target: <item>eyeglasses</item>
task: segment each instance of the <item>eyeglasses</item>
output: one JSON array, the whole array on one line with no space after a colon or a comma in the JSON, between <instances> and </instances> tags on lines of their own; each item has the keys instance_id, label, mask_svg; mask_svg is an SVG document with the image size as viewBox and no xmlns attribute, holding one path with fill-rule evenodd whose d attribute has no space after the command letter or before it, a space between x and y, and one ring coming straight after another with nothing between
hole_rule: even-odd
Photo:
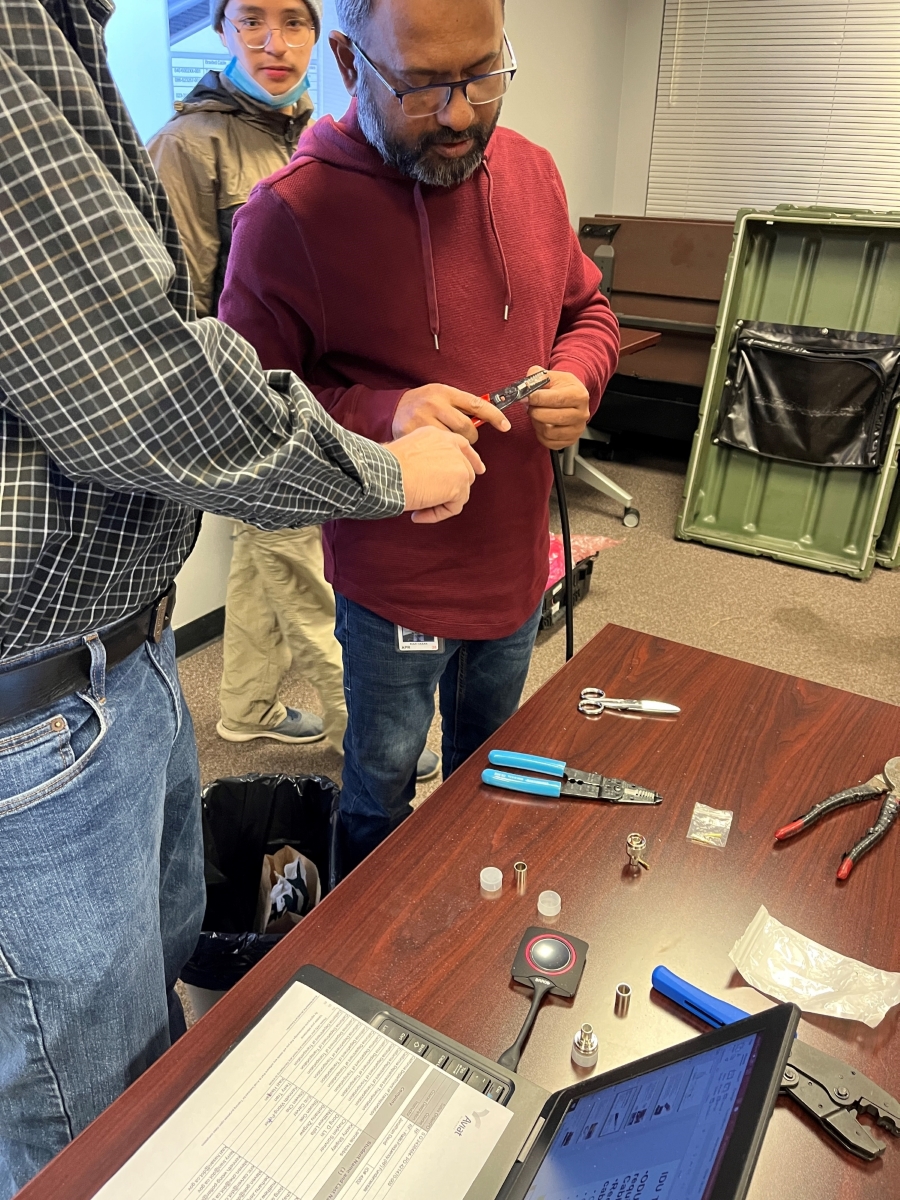
<instances>
[{"instance_id":1,"label":"eyeglasses","mask_svg":"<svg viewBox=\"0 0 900 1200\"><path fill-rule=\"evenodd\" d=\"M227 16L223 18L231 25L245 46L252 50L265 49L276 32L280 33L287 47L292 48L304 48L315 33L313 26L301 18L288 18L282 26L271 27L257 17L245 17L236 22Z\"/></svg>"},{"instance_id":2,"label":"eyeglasses","mask_svg":"<svg viewBox=\"0 0 900 1200\"><path fill-rule=\"evenodd\" d=\"M450 102L454 89L462 89L468 103L473 106L494 102L504 95L517 71L517 64L511 44L504 30L504 48L510 65L492 72L452 83L397 90L383 75L360 47L349 38L354 49L399 102L406 117L423 118L440 113Z\"/></svg>"}]
</instances>

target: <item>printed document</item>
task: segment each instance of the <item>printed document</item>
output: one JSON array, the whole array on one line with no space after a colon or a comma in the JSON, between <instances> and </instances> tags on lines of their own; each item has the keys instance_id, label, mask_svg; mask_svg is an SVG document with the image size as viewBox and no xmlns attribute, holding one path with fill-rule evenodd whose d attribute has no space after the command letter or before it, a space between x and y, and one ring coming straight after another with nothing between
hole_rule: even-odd
<instances>
[{"instance_id":1,"label":"printed document","mask_svg":"<svg viewBox=\"0 0 900 1200\"><path fill-rule=\"evenodd\" d=\"M378 1200L461 1200L499 1141L513 1114L430 1064L306 985L295 982L272 1008L96 1196L95 1200Z\"/></svg>"}]
</instances>

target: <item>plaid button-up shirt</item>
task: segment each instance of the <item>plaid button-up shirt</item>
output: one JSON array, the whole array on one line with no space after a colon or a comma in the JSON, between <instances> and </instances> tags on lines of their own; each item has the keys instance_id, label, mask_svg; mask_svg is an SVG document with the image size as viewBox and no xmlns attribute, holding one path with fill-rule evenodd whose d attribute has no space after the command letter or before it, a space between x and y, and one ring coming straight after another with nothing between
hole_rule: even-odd
<instances>
[{"instance_id":1,"label":"plaid button-up shirt","mask_svg":"<svg viewBox=\"0 0 900 1200\"><path fill-rule=\"evenodd\" d=\"M373 518L401 513L404 501L399 465L389 452L335 425L301 383L288 372L262 372L253 350L229 328L211 319L196 320L185 260L163 191L108 72L101 30L114 8L110 0L4 0L0 8L0 627L0 660L105 625L142 608L166 587L188 554L198 529L198 508L239 518L264 528L315 523L337 516Z\"/></svg>"}]
</instances>

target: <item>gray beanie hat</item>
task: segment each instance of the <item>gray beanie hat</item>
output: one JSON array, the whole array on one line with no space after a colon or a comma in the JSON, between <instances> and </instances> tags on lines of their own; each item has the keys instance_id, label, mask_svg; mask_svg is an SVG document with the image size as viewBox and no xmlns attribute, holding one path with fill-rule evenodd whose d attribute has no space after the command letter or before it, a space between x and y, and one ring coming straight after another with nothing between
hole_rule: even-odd
<instances>
[{"instance_id":1,"label":"gray beanie hat","mask_svg":"<svg viewBox=\"0 0 900 1200\"><path fill-rule=\"evenodd\" d=\"M319 39L321 33L322 17L322 0L302 0L309 11L315 27L315 40ZM229 0L210 0L210 8L211 24L214 29L219 29L222 22L224 10Z\"/></svg>"}]
</instances>

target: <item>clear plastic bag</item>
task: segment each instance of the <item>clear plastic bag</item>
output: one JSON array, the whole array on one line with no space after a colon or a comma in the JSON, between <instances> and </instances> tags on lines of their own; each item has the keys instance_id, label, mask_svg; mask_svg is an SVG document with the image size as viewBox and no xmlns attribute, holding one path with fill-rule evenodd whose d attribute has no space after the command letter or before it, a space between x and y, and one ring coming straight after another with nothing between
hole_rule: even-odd
<instances>
[{"instance_id":1,"label":"clear plastic bag","mask_svg":"<svg viewBox=\"0 0 900 1200\"><path fill-rule=\"evenodd\" d=\"M717 810L698 802L695 805L686 839L723 849L727 842L733 818L733 812L728 810Z\"/></svg>"},{"instance_id":2,"label":"clear plastic bag","mask_svg":"<svg viewBox=\"0 0 900 1200\"><path fill-rule=\"evenodd\" d=\"M861 1021L873 1028L879 1024L890 1008L900 1002L900 973L884 971L838 953L809 939L771 917L762 905L728 955L743 978L760 991L780 1001L796 1003L803 1011Z\"/></svg>"}]
</instances>

